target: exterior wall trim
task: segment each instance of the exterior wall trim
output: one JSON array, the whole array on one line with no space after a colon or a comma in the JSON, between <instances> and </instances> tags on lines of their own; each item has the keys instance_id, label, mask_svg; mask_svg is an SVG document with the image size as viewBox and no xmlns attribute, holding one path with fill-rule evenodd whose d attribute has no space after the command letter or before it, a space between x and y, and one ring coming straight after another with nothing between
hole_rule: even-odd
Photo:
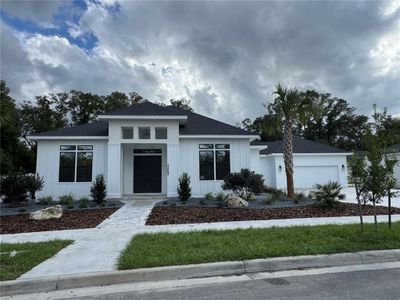
<instances>
[{"instance_id":1,"label":"exterior wall trim","mask_svg":"<svg viewBox=\"0 0 400 300\"><path fill-rule=\"evenodd\" d=\"M201 138L220 139L256 139L260 137L256 135L179 135L179 138L186 139L196 139Z\"/></svg>"},{"instance_id":2,"label":"exterior wall trim","mask_svg":"<svg viewBox=\"0 0 400 300\"><path fill-rule=\"evenodd\" d=\"M105 120L109 119L124 120L186 120L189 118L186 116L172 116L174 115L168 116L169 115L163 116L147 115L139 116L119 115L103 115L98 117L98 119L105 119Z\"/></svg>"},{"instance_id":3,"label":"exterior wall trim","mask_svg":"<svg viewBox=\"0 0 400 300\"><path fill-rule=\"evenodd\" d=\"M92 140L108 140L108 136L28 136L29 139L34 140L72 140L76 139L79 140L83 139Z\"/></svg>"}]
</instances>

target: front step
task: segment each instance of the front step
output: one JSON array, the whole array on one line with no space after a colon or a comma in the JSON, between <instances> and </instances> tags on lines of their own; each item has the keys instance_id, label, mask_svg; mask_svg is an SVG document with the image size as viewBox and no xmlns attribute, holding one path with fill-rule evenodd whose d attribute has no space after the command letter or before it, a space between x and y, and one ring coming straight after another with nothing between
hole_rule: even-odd
<instances>
[{"instance_id":1,"label":"front step","mask_svg":"<svg viewBox=\"0 0 400 300\"><path fill-rule=\"evenodd\" d=\"M123 200L163 200L167 199L167 198L166 194L135 194L131 195L125 195L120 199Z\"/></svg>"}]
</instances>

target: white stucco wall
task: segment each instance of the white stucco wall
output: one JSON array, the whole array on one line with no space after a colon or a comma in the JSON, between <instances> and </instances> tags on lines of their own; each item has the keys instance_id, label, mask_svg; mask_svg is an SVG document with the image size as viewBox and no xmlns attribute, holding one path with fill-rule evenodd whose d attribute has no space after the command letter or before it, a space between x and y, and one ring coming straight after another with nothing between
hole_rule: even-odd
<instances>
[{"instance_id":1,"label":"white stucco wall","mask_svg":"<svg viewBox=\"0 0 400 300\"><path fill-rule=\"evenodd\" d=\"M58 197L70 193L76 197L89 196L90 190L91 182L58 182L59 178L60 145L93 145L92 181L99 174L103 174L106 178L107 170L107 140L38 140L37 159L37 173L44 177L44 186L43 190L37 193L37 197L48 196Z\"/></svg>"},{"instance_id":2,"label":"white stucco wall","mask_svg":"<svg viewBox=\"0 0 400 300\"><path fill-rule=\"evenodd\" d=\"M240 171L241 168L250 168L250 154L249 139L206 139L180 138L180 167L179 174L187 172L191 178L192 194L193 197L201 197L208 192L218 192L222 190L221 185L223 180L200 180L199 171L199 144L230 144L230 166L231 172L235 172Z\"/></svg>"},{"instance_id":3,"label":"white stucco wall","mask_svg":"<svg viewBox=\"0 0 400 300\"><path fill-rule=\"evenodd\" d=\"M338 181L343 187L347 187L347 164L345 155L313 154L294 154L294 184L296 189L307 189L312 188L314 184L318 183L323 184L327 183L329 180ZM284 164L283 155L277 155L259 156L260 164L260 173L264 175L266 185L272 187L280 189L286 189L286 176Z\"/></svg>"}]
</instances>

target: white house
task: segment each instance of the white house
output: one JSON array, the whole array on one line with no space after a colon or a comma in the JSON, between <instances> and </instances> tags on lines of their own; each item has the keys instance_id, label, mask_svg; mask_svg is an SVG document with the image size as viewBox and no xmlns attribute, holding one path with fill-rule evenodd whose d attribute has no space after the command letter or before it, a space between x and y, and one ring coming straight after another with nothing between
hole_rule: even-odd
<instances>
[{"instance_id":1,"label":"white house","mask_svg":"<svg viewBox=\"0 0 400 300\"><path fill-rule=\"evenodd\" d=\"M296 189L308 189L313 187L317 183L323 184L332 181L338 181L343 187L347 187L347 167L346 156L352 155L340 149L327 145L308 140L295 136L293 136L293 143L294 182ZM284 148L282 141L265 142L254 141L250 143L251 155L251 169L258 173L263 174L267 186L274 187L278 189L286 189L286 176L283 153Z\"/></svg>"},{"instance_id":2,"label":"white house","mask_svg":"<svg viewBox=\"0 0 400 300\"><path fill-rule=\"evenodd\" d=\"M390 152L395 154L399 162L398 162L394 168L394 175L396 179L396 183L395 187L398 188L400 188L400 144L395 144L397 145L392 145L389 149Z\"/></svg>"},{"instance_id":3,"label":"white house","mask_svg":"<svg viewBox=\"0 0 400 300\"><path fill-rule=\"evenodd\" d=\"M164 107L148 102L121 109L99 116L99 120L88 124L59 129L30 136L31 140L37 140L37 173L44 177L45 186L38 196L49 195L56 197L70 193L76 196L87 196L92 182L97 174L105 175L109 199L141 194L158 194L170 197L178 195L176 189L179 175L186 171L191 178L192 193L193 197L200 197L209 192L217 192L221 190L222 179L230 172L238 171L242 168L250 168L265 176L266 184L273 187L284 188L285 180L282 156L272 142L264 145L253 142L258 136L238 128L201 115L171 106ZM295 184L299 187L309 187L318 182L323 183L329 180L338 180L342 185L346 186L346 153L335 148L308 141L302 140L309 152L298 152L295 141Z\"/></svg>"}]
</instances>

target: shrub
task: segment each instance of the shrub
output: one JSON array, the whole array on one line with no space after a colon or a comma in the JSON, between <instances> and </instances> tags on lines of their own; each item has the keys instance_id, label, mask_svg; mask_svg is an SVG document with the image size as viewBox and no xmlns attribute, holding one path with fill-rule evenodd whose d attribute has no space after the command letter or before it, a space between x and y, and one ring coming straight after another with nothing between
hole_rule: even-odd
<instances>
[{"instance_id":1,"label":"shrub","mask_svg":"<svg viewBox=\"0 0 400 300\"><path fill-rule=\"evenodd\" d=\"M213 194L214 193L209 192L205 194L204 197L206 200L210 201L215 200L215 198Z\"/></svg>"},{"instance_id":2,"label":"shrub","mask_svg":"<svg viewBox=\"0 0 400 300\"><path fill-rule=\"evenodd\" d=\"M44 186L44 182L43 177L42 178L39 174L33 175L35 174L28 174L30 175L25 175L25 180L30 197L33 201L35 198L35 193L42 190Z\"/></svg>"},{"instance_id":3,"label":"shrub","mask_svg":"<svg viewBox=\"0 0 400 300\"><path fill-rule=\"evenodd\" d=\"M228 197L229 195L226 194L222 192L220 192L215 195L215 200L220 201L220 202L225 201Z\"/></svg>"},{"instance_id":4,"label":"shrub","mask_svg":"<svg viewBox=\"0 0 400 300\"><path fill-rule=\"evenodd\" d=\"M49 205L53 203L53 198L50 196L46 196L39 198L38 201L40 205Z\"/></svg>"},{"instance_id":5,"label":"shrub","mask_svg":"<svg viewBox=\"0 0 400 300\"><path fill-rule=\"evenodd\" d=\"M329 183L324 185L318 184L314 185L316 190L310 192L311 197L320 203L320 205L325 207L334 208L338 206L339 202L339 200L343 200L346 196L340 192L342 188L338 182L330 181Z\"/></svg>"},{"instance_id":6,"label":"shrub","mask_svg":"<svg viewBox=\"0 0 400 300\"><path fill-rule=\"evenodd\" d=\"M79 208L87 208L88 206L89 201L90 203L90 199L86 197L81 197L79 200Z\"/></svg>"},{"instance_id":7,"label":"shrub","mask_svg":"<svg viewBox=\"0 0 400 300\"><path fill-rule=\"evenodd\" d=\"M105 202L107 194L106 190L106 186L104 178L105 177L101 174L96 176L95 181L94 181L90 190L91 196L93 200L94 201L98 204L101 204Z\"/></svg>"},{"instance_id":8,"label":"shrub","mask_svg":"<svg viewBox=\"0 0 400 300\"><path fill-rule=\"evenodd\" d=\"M304 193L295 193L294 197L293 198L295 204L299 204L298 203L305 200L305 198L306 198Z\"/></svg>"},{"instance_id":9,"label":"shrub","mask_svg":"<svg viewBox=\"0 0 400 300\"><path fill-rule=\"evenodd\" d=\"M177 193L178 193L180 199L185 202L186 201L191 197L190 177L187 173L184 172L179 178L178 181Z\"/></svg>"},{"instance_id":10,"label":"shrub","mask_svg":"<svg viewBox=\"0 0 400 300\"><path fill-rule=\"evenodd\" d=\"M63 205L70 206L72 205L73 207L74 198L72 194L67 194L69 195L64 195L59 197L59 204Z\"/></svg>"},{"instance_id":11,"label":"shrub","mask_svg":"<svg viewBox=\"0 0 400 300\"><path fill-rule=\"evenodd\" d=\"M237 191L246 188L252 192L258 194L262 192L264 188L264 180L262 174L256 174L255 172L248 169L241 169L241 172L235 172L231 173L226 176L222 185L222 188L225 190Z\"/></svg>"},{"instance_id":12,"label":"shrub","mask_svg":"<svg viewBox=\"0 0 400 300\"><path fill-rule=\"evenodd\" d=\"M27 195L28 189L24 175L16 173L11 173L1 177L0 185L1 189L1 194L4 198L4 203L8 203L14 205L14 206L26 201L27 201Z\"/></svg>"},{"instance_id":13,"label":"shrub","mask_svg":"<svg viewBox=\"0 0 400 300\"><path fill-rule=\"evenodd\" d=\"M200 205L207 205L207 199L202 199L199 201Z\"/></svg>"}]
</instances>

